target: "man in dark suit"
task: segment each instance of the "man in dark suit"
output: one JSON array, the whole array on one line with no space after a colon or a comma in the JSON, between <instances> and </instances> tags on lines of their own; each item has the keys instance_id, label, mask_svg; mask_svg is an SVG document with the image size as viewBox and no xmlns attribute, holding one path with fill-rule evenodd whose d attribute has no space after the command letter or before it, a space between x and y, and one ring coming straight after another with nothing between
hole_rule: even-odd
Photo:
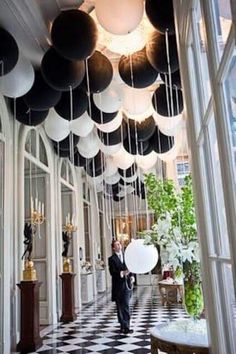
<instances>
[{"instance_id":1,"label":"man in dark suit","mask_svg":"<svg viewBox=\"0 0 236 354\"><path fill-rule=\"evenodd\" d=\"M116 301L117 310L117 314L118 320L120 324L120 331L125 334L131 333L134 331L130 329L130 301L132 293L132 283L134 280L134 278L125 265L124 256L121 243L117 240L113 240L112 244L112 248L115 253L108 259L109 269L110 273L112 277L112 301Z\"/></svg>"}]
</instances>

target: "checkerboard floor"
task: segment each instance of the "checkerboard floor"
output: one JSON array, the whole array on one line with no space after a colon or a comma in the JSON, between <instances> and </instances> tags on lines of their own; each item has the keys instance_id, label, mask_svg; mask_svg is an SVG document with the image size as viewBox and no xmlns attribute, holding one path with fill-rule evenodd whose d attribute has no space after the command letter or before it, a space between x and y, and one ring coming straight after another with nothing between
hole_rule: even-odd
<instances>
[{"instance_id":1,"label":"checkerboard floor","mask_svg":"<svg viewBox=\"0 0 236 354\"><path fill-rule=\"evenodd\" d=\"M119 326L116 315L115 304L110 301L110 294L105 294L99 298L95 303L88 305L82 309L77 318L76 321L66 324L59 323L53 330L49 328L44 329L43 346L36 352L42 354L57 354L62 353L66 354L104 353L113 354L117 353L136 354L143 354L150 353L150 329L156 325L171 320L188 317L181 305L173 305L170 307L162 307L157 287L138 286L133 293L131 311L131 327L135 332L127 336L119 334Z\"/></svg>"}]
</instances>

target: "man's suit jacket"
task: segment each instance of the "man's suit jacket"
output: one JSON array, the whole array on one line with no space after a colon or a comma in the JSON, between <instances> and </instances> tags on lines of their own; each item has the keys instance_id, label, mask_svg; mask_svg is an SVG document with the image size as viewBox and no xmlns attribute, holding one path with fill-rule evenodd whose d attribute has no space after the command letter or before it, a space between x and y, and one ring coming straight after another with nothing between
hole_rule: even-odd
<instances>
[{"instance_id":1,"label":"man's suit jacket","mask_svg":"<svg viewBox=\"0 0 236 354\"><path fill-rule=\"evenodd\" d=\"M124 270L128 270L124 262L123 264L120 259L116 253L115 253L108 259L109 269L110 273L112 277L112 301L116 301L119 295L120 296L127 289L125 276L122 278L119 273ZM123 261L124 259L124 254L123 256Z\"/></svg>"}]
</instances>

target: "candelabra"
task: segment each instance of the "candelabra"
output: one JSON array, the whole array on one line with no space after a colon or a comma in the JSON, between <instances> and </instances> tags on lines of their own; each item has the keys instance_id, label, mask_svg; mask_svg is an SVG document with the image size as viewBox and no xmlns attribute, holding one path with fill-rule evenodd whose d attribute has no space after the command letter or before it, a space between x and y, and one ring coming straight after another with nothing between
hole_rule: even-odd
<instances>
[{"instance_id":1,"label":"candelabra","mask_svg":"<svg viewBox=\"0 0 236 354\"><path fill-rule=\"evenodd\" d=\"M31 198L31 224L36 225L41 225L45 221L44 210L44 203L39 202L37 196L34 201L32 197Z\"/></svg>"},{"instance_id":2,"label":"candelabra","mask_svg":"<svg viewBox=\"0 0 236 354\"><path fill-rule=\"evenodd\" d=\"M77 226L75 226L74 221L74 216L73 214L71 219L69 213L66 217L66 222L64 226L63 225L63 230L65 233L64 238L63 236L64 246L64 250L62 254L64 256L63 267L63 272L66 273L72 273L72 266L70 262L70 260L67 255L70 242L72 238L72 233L76 231L77 230Z\"/></svg>"}]
</instances>

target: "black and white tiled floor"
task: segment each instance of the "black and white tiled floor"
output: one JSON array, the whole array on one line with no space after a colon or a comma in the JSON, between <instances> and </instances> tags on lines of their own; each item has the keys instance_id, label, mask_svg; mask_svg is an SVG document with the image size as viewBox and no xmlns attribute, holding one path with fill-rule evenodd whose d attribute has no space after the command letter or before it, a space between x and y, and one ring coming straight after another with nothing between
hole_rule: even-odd
<instances>
[{"instance_id":1,"label":"black and white tiled floor","mask_svg":"<svg viewBox=\"0 0 236 354\"><path fill-rule=\"evenodd\" d=\"M132 314L131 327L134 331L133 334L126 336L119 333L119 325L116 317L115 304L110 301L110 294L106 294L98 299L95 303L89 305L82 309L78 316L76 321L68 324L60 324L43 337L43 346L36 352L42 354L57 354L61 353L66 354L104 353L113 354L117 353L130 354L143 354L150 353L150 329L156 325L168 321L187 317L183 308L179 305L172 306L168 308L162 306L160 300L157 287L138 286L134 292L132 300Z\"/></svg>"}]
</instances>

